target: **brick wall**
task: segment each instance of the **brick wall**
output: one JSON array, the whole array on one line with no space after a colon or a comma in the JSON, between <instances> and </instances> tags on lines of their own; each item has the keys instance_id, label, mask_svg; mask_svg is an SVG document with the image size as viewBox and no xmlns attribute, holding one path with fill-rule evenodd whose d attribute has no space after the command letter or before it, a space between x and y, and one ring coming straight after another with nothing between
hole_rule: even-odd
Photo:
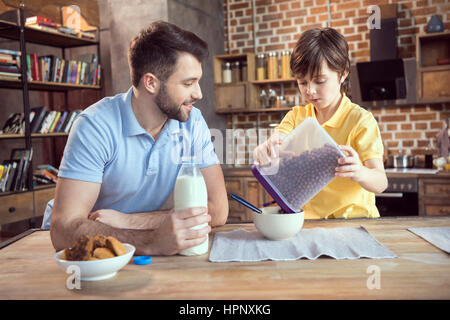
<instances>
[{"instance_id":1,"label":"brick wall","mask_svg":"<svg viewBox=\"0 0 450 320\"><path fill-rule=\"evenodd\" d=\"M225 35L225 49L227 53L260 52L291 50L302 32L310 28L331 26L343 34L348 41L352 63L370 61L369 31L365 23L373 12L367 12L367 6L398 3L398 14L398 55L402 58L415 57L415 42L416 34L425 32L426 23L433 14L438 14L444 23L446 31L450 29L450 4L448 0L420 0L416 1L396 0L254 0L255 5L253 9L251 0L223 0ZM377 119L385 144L395 153L402 149L413 154L423 154L428 143L428 139L434 137L444 126L444 120L450 116L450 103L410 106L398 108L387 107L369 109ZM228 117L229 127L237 128L254 127L255 123L250 115ZM254 11L255 29L253 33L253 13ZM268 115L270 121L273 115Z\"/></svg>"}]
</instances>

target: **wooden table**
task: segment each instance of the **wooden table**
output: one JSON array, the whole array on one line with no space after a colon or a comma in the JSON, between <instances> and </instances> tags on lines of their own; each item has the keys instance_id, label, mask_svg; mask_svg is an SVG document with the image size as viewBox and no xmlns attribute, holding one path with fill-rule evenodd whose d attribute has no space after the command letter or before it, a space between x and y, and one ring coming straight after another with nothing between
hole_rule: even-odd
<instances>
[{"instance_id":1,"label":"wooden table","mask_svg":"<svg viewBox=\"0 0 450 320\"><path fill-rule=\"evenodd\" d=\"M373 259L339 260L323 257L313 260L279 261L212 263L208 261L208 255L192 257L179 256L155 257L150 265L140 266L130 263L111 279L95 282L81 282L81 289L66 289L66 282L69 276L57 264L53 258L54 250L51 243L48 231L36 231L0 250L0 299L188 299L369 299L450 299L450 255L405 229L412 227L427 227L450 226L450 217L411 217L407 218L397 218L313 221L305 221L304 228L322 227L327 228L364 226L374 237L399 257L394 259ZM380 271L380 289L368 289L367 282L372 273L367 272L371 265ZM213 233L239 228L254 230L253 224L237 224L214 228Z\"/></svg>"}]
</instances>

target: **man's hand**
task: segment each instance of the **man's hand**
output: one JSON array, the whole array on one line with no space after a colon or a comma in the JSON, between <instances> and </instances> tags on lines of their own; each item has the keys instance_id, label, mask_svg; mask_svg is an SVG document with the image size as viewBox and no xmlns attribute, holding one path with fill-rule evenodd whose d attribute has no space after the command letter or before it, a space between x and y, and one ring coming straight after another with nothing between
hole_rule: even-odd
<instances>
[{"instance_id":1,"label":"man's hand","mask_svg":"<svg viewBox=\"0 0 450 320\"><path fill-rule=\"evenodd\" d=\"M153 243L155 248L158 248L158 255L172 255L189 248L200 244L206 241L206 236L211 231L211 227L208 225L203 228L195 230L190 230L192 227L210 222L211 217L207 212L207 208L203 207L197 207L177 211L171 210L158 229L155 230L153 236Z\"/></svg>"}]
</instances>

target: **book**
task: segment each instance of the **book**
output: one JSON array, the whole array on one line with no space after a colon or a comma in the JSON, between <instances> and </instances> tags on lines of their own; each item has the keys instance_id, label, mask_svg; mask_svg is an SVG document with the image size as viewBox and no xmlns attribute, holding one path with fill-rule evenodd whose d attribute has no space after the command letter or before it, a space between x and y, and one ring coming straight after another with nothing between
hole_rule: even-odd
<instances>
[{"instance_id":1,"label":"book","mask_svg":"<svg viewBox=\"0 0 450 320\"><path fill-rule=\"evenodd\" d=\"M4 170L6 173L5 168L5 166L4 165L0 165L0 186L1 184L2 179L3 181L4 175ZM6 169L7 171L7 167L6 165Z\"/></svg>"},{"instance_id":2,"label":"book","mask_svg":"<svg viewBox=\"0 0 450 320\"><path fill-rule=\"evenodd\" d=\"M0 72L4 72L9 73L19 74L20 72L19 68L15 65L6 65L0 64Z\"/></svg>"},{"instance_id":3,"label":"book","mask_svg":"<svg viewBox=\"0 0 450 320\"><path fill-rule=\"evenodd\" d=\"M18 163L18 161L16 160L6 160L5 159L4 164L8 164L10 169L9 168L8 178L6 182L5 188L5 192L12 191L11 188L14 182L15 176L16 178L16 174Z\"/></svg>"},{"instance_id":4,"label":"book","mask_svg":"<svg viewBox=\"0 0 450 320\"><path fill-rule=\"evenodd\" d=\"M38 59L39 63L38 65L39 75L40 81L45 81L44 72L45 69L44 64L44 59L43 57L39 57Z\"/></svg>"},{"instance_id":5,"label":"book","mask_svg":"<svg viewBox=\"0 0 450 320\"><path fill-rule=\"evenodd\" d=\"M49 128L48 132L46 133L53 133L56 125L59 120L61 116L61 112L57 111L53 121Z\"/></svg>"},{"instance_id":6,"label":"book","mask_svg":"<svg viewBox=\"0 0 450 320\"><path fill-rule=\"evenodd\" d=\"M33 80L32 75L31 58L30 54L27 54L26 61L27 59L27 75L28 81L32 81Z\"/></svg>"},{"instance_id":7,"label":"book","mask_svg":"<svg viewBox=\"0 0 450 320\"><path fill-rule=\"evenodd\" d=\"M69 132L74 121L76 117L79 113L78 111L72 111L72 114L71 112L70 117L63 130L64 130L65 133L67 133Z\"/></svg>"},{"instance_id":8,"label":"book","mask_svg":"<svg viewBox=\"0 0 450 320\"><path fill-rule=\"evenodd\" d=\"M19 79L21 75L20 73L4 72L0 72L0 76L4 77L2 78L18 79Z\"/></svg>"},{"instance_id":9,"label":"book","mask_svg":"<svg viewBox=\"0 0 450 320\"><path fill-rule=\"evenodd\" d=\"M81 68L79 78L79 84L84 84L84 78L85 74L86 64L85 62L80 62L81 64Z\"/></svg>"},{"instance_id":10,"label":"book","mask_svg":"<svg viewBox=\"0 0 450 320\"><path fill-rule=\"evenodd\" d=\"M91 32L84 31L80 31L79 33L79 37L88 39L93 40L95 40L95 33Z\"/></svg>"},{"instance_id":11,"label":"book","mask_svg":"<svg viewBox=\"0 0 450 320\"><path fill-rule=\"evenodd\" d=\"M26 18L25 24L35 24L44 22L45 23L54 23L54 21L52 19L44 17L38 16L34 16Z\"/></svg>"},{"instance_id":12,"label":"book","mask_svg":"<svg viewBox=\"0 0 450 320\"><path fill-rule=\"evenodd\" d=\"M48 183L48 182L52 183L56 183L57 179L58 170L50 165L49 164L45 165L39 165L35 171L34 169L33 176L44 180Z\"/></svg>"},{"instance_id":13,"label":"book","mask_svg":"<svg viewBox=\"0 0 450 320\"><path fill-rule=\"evenodd\" d=\"M49 111L44 120L39 132L42 134L48 133L48 131L56 115L56 111L52 110L53 111Z\"/></svg>"},{"instance_id":14,"label":"book","mask_svg":"<svg viewBox=\"0 0 450 320\"><path fill-rule=\"evenodd\" d=\"M76 82L76 77L78 65L77 65L76 61L72 61L72 65L71 78L70 83L71 83L75 84Z\"/></svg>"},{"instance_id":15,"label":"book","mask_svg":"<svg viewBox=\"0 0 450 320\"><path fill-rule=\"evenodd\" d=\"M3 172L1 176L0 183L0 192L5 192L6 190L6 184L9 176L10 170L10 165L6 164L4 165L0 165L1 166L3 167Z\"/></svg>"},{"instance_id":16,"label":"book","mask_svg":"<svg viewBox=\"0 0 450 320\"><path fill-rule=\"evenodd\" d=\"M56 168L49 164L41 164L43 165L38 165L37 168L39 170L47 170L57 176L59 172L59 169Z\"/></svg>"},{"instance_id":17,"label":"book","mask_svg":"<svg viewBox=\"0 0 450 320\"><path fill-rule=\"evenodd\" d=\"M6 49L0 49L0 55L3 54L14 56L21 56L21 52L19 51L12 50Z\"/></svg>"},{"instance_id":18,"label":"book","mask_svg":"<svg viewBox=\"0 0 450 320\"><path fill-rule=\"evenodd\" d=\"M40 81L40 75L39 70L38 57L36 53L32 53L31 55L32 59L32 70L33 80L38 81Z\"/></svg>"},{"instance_id":19,"label":"book","mask_svg":"<svg viewBox=\"0 0 450 320\"><path fill-rule=\"evenodd\" d=\"M33 175L33 185L45 185L54 183L54 182L44 176L40 175Z\"/></svg>"},{"instance_id":20,"label":"book","mask_svg":"<svg viewBox=\"0 0 450 320\"><path fill-rule=\"evenodd\" d=\"M60 82L66 82L68 66L68 61L64 60L63 59L62 73Z\"/></svg>"},{"instance_id":21,"label":"book","mask_svg":"<svg viewBox=\"0 0 450 320\"><path fill-rule=\"evenodd\" d=\"M68 114L68 111L63 111L59 120L55 128L54 132L60 132L61 130L61 128Z\"/></svg>"},{"instance_id":22,"label":"book","mask_svg":"<svg viewBox=\"0 0 450 320\"><path fill-rule=\"evenodd\" d=\"M77 32L72 28L65 26L61 26L57 29L62 33L63 33L75 36L77 35Z\"/></svg>"},{"instance_id":23,"label":"book","mask_svg":"<svg viewBox=\"0 0 450 320\"><path fill-rule=\"evenodd\" d=\"M33 154L32 149L12 149L11 154L11 160L19 160L19 164L16 178L14 182L14 188L10 191L20 191L26 189L26 182L28 175L28 168L31 161L32 155Z\"/></svg>"},{"instance_id":24,"label":"book","mask_svg":"<svg viewBox=\"0 0 450 320\"><path fill-rule=\"evenodd\" d=\"M80 80L81 70L82 65L80 61L78 61L77 64L76 80L75 82L76 84L80 84Z\"/></svg>"},{"instance_id":25,"label":"book","mask_svg":"<svg viewBox=\"0 0 450 320\"><path fill-rule=\"evenodd\" d=\"M58 82L60 82L61 83L63 79L64 74L66 66L66 62L63 58L63 60L61 60L61 66L60 66Z\"/></svg>"},{"instance_id":26,"label":"book","mask_svg":"<svg viewBox=\"0 0 450 320\"><path fill-rule=\"evenodd\" d=\"M45 106L39 106L41 107L36 107L31 109L30 111L34 111L35 113L35 115L33 119L30 124L30 132L32 133L36 133L44 118L47 110Z\"/></svg>"}]
</instances>

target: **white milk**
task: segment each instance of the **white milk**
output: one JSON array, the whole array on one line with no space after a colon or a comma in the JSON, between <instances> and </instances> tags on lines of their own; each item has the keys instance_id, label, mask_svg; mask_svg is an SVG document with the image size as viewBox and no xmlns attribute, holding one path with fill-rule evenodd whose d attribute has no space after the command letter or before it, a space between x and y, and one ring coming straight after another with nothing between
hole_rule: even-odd
<instances>
[{"instance_id":1,"label":"white milk","mask_svg":"<svg viewBox=\"0 0 450 320\"><path fill-rule=\"evenodd\" d=\"M194 176L183 175L177 178L174 191L174 206L175 210L178 210L195 207L207 207L207 189L202 175ZM185 255L198 255L205 254L208 250L208 234L205 242L199 245L182 251L178 254ZM203 224L192 227L191 230L203 228L207 226L207 222Z\"/></svg>"}]
</instances>

